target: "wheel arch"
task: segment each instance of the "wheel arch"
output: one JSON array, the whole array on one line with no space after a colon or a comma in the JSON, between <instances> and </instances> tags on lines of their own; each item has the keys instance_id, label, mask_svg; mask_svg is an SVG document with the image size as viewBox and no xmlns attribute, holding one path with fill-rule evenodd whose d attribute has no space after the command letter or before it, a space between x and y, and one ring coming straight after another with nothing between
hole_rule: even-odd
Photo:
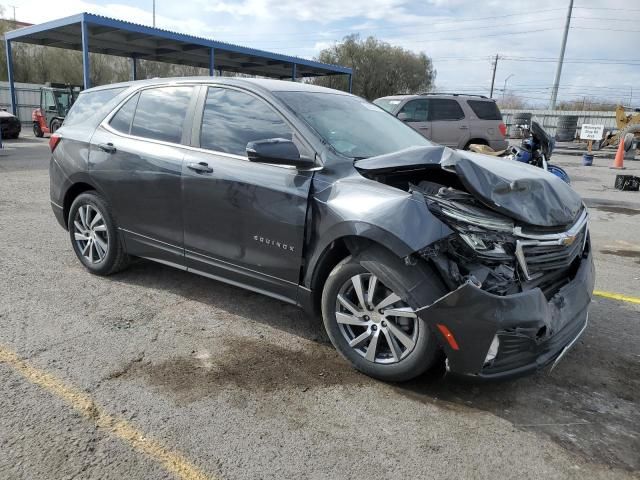
<instances>
[{"instance_id":1,"label":"wheel arch","mask_svg":"<svg viewBox=\"0 0 640 480\"><path fill-rule=\"evenodd\" d=\"M85 181L78 181L70 186L65 193L63 203L63 212L65 225L68 230L68 218L70 209L73 202L79 195L88 191L97 191L96 187Z\"/></svg>"},{"instance_id":2,"label":"wheel arch","mask_svg":"<svg viewBox=\"0 0 640 480\"><path fill-rule=\"evenodd\" d=\"M485 145L489 145L488 139L479 137L475 137L470 139L466 142L464 149L467 150L471 144L478 144Z\"/></svg>"},{"instance_id":3,"label":"wheel arch","mask_svg":"<svg viewBox=\"0 0 640 480\"><path fill-rule=\"evenodd\" d=\"M308 263L308 267L301 284L310 289L312 297L312 307L315 312L319 311L323 287L329 274L337 264L349 255L357 255L361 252L375 246L383 249L400 261L412 253L412 249L400 239L379 227L368 225L365 229L359 222L342 226L337 233L324 240L322 244L317 246Z\"/></svg>"}]
</instances>

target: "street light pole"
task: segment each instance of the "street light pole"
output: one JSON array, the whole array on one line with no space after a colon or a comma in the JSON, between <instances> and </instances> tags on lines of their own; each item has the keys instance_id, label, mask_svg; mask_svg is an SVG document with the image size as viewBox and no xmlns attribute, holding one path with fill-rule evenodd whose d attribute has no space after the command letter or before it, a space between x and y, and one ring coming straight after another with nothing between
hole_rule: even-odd
<instances>
[{"instance_id":1,"label":"street light pole","mask_svg":"<svg viewBox=\"0 0 640 480\"><path fill-rule=\"evenodd\" d=\"M155 0L152 0L152 8L153 24L154 29L156 25L156 4Z\"/></svg>"},{"instance_id":2,"label":"street light pole","mask_svg":"<svg viewBox=\"0 0 640 480\"><path fill-rule=\"evenodd\" d=\"M510 74L505 78L504 83L502 95L502 100L504 103L506 88L507 81L512 77L516 75L514 74Z\"/></svg>"}]
</instances>

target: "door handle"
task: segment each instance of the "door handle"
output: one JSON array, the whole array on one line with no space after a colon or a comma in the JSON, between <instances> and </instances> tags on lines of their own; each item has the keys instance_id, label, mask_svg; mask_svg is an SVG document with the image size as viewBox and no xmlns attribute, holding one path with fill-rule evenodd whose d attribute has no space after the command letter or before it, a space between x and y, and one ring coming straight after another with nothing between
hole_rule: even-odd
<instances>
[{"instance_id":1,"label":"door handle","mask_svg":"<svg viewBox=\"0 0 640 480\"><path fill-rule=\"evenodd\" d=\"M213 169L205 162L201 162L197 163L191 163L187 164L187 168L199 173L212 173Z\"/></svg>"},{"instance_id":2,"label":"door handle","mask_svg":"<svg viewBox=\"0 0 640 480\"><path fill-rule=\"evenodd\" d=\"M98 147L101 150L107 153L112 154L116 152L116 148L112 143L108 143L106 144L99 144Z\"/></svg>"},{"instance_id":3,"label":"door handle","mask_svg":"<svg viewBox=\"0 0 640 480\"><path fill-rule=\"evenodd\" d=\"M459 128L462 130L464 130L468 129L468 126L460 126Z\"/></svg>"}]
</instances>

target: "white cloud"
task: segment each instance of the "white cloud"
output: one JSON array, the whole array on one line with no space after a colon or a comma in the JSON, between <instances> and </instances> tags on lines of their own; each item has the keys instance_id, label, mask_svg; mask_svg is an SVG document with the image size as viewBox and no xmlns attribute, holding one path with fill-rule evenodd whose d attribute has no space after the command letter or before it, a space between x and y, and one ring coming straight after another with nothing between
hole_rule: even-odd
<instances>
[{"instance_id":1,"label":"white cloud","mask_svg":"<svg viewBox=\"0 0 640 480\"><path fill-rule=\"evenodd\" d=\"M310 57L350 33L360 32L363 36L371 35L417 52L423 51L433 58L438 74L437 83L444 88L458 90L466 89L488 91L491 75L491 57L498 52L501 56L552 59L545 62L500 60L496 76L496 88L502 89L504 78L515 73L508 83L514 91L541 103L546 98L555 73L555 60L559 50L566 7L555 0L513 0L509 2L494 0L479 2L475 0L350 0L192 0L172 2L158 0L157 5L157 25L163 28L293 55ZM640 12L617 17L627 9L627 0L591 0L574 9L573 27L606 28L610 30L571 29L565 58L601 58L638 60L636 49L640 36L636 27ZM595 62L591 64L566 63L563 69L561 95L571 98L609 94L614 97L628 91L631 85L640 85L640 65L600 65ZM137 0L105 3L100 0L57 0L54 8L42 8L42 0L15 0L18 19L37 23L85 11L151 25L151 0ZM505 32L516 32L512 35L492 36ZM531 31L551 28L543 33ZM633 33L613 31L627 29Z\"/></svg>"}]
</instances>

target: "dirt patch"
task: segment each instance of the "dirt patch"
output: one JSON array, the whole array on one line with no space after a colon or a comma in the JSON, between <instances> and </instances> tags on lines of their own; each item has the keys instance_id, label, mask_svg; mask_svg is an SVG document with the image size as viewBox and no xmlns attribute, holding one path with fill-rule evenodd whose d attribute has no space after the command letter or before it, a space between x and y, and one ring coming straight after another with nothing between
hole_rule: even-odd
<instances>
[{"instance_id":1,"label":"dirt patch","mask_svg":"<svg viewBox=\"0 0 640 480\"><path fill-rule=\"evenodd\" d=\"M611 205L601 205L597 206L594 206L590 208L610 213L627 215L631 216L640 215L640 210L636 209Z\"/></svg>"},{"instance_id":2,"label":"dirt patch","mask_svg":"<svg viewBox=\"0 0 640 480\"><path fill-rule=\"evenodd\" d=\"M620 257L631 258L635 258L640 259L640 254L640 250L615 249L605 249L599 251L602 253L608 255L612 255ZM640 264L640 260L638 260L635 262Z\"/></svg>"},{"instance_id":3,"label":"dirt patch","mask_svg":"<svg viewBox=\"0 0 640 480\"><path fill-rule=\"evenodd\" d=\"M292 350L258 339L240 337L226 342L223 350L212 353L194 352L189 356L172 359L159 364L142 364L133 368L130 374L142 376L149 384L165 389L181 403L187 403L203 397L214 395L228 388L252 391L298 390L303 392L314 388L350 384L359 384L372 381L355 371L330 347L318 344L307 345L302 350Z\"/></svg>"}]
</instances>

